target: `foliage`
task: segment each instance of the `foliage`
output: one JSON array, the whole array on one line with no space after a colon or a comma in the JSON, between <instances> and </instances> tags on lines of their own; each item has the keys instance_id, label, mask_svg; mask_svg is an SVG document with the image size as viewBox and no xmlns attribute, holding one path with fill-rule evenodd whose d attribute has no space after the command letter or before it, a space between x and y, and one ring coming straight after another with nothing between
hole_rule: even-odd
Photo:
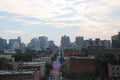
<instances>
[{"instance_id":1,"label":"foliage","mask_svg":"<svg viewBox=\"0 0 120 80\"><path fill-rule=\"evenodd\" d=\"M47 71L48 70L52 69L52 64L48 64L47 62L46 67Z\"/></svg>"},{"instance_id":2,"label":"foliage","mask_svg":"<svg viewBox=\"0 0 120 80\"><path fill-rule=\"evenodd\" d=\"M13 54L13 57L15 57L15 61L32 61L32 57L36 56L36 51L32 50L27 50L24 52L20 51L22 50L17 50L15 54Z\"/></svg>"},{"instance_id":3,"label":"foliage","mask_svg":"<svg viewBox=\"0 0 120 80\"><path fill-rule=\"evenodd\" d=\"M0 49L0 54L4 54L4 51Z\"/></svg>"},{"instance_id":4,"label":"foliage","mask_svg":"<svg viewBox=\"0 0 120 80\"><path fill-rule=\"evenodd\" d=\"M106 78L104 77L108 75L108 63L115 64L117 61L116 55L113 53L101 53L103 54L98 54L95 58L98 60L100 60L103 66L104 71L104 75L102 75L104 78Z\"/></svg>"},{"instance_id":5,"label":"foliage","mask_svg":"<svg viewBox=\"0 0 120 80\"><path fill-rule=\"evenodd\" d=\"M1 57L0 60L0 69L2 70L3 69L7 69L7 67L9 60L5 58Z\"/></svg>"},{"instance_id":6,"label":"foliage","mask_svg":"<svg viewBox=\"0 0 120 80\"><path fill-rule=\"evenodd\" d=\"M48 77L50 73L50 71L52 68L52 64L50 64L46 63L45 68L46 66L45 76L43 80L46 80Z\"/></svg>"},{"instance_id":7,"label":"foliage","mask_svg":"<svg viewBox=\"0 0 120 80\"><path fill-rule=\"evenodd\" d=\"M115 63L116 61L116 56L112 53L101 53L103 54L99 54L96 56L96 60L97 59L101 60L102 63Z\"/></svg>"},{"instance_id":8,"label":"foliage","mask_svg":"<svg viewBox=\"0 0 120 80\"><path fill-rule=\"evenodd\" d=\"M80 52L86 53L87 55L88 51L88 50L84 48L80 50L82 51Z\"/></svg>"}]
</instances>

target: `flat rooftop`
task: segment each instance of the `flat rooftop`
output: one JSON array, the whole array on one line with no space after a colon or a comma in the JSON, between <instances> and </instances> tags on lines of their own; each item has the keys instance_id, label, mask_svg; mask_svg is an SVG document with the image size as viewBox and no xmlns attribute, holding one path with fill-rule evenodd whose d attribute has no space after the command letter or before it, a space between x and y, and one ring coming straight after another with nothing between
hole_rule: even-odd
<instances>
[{"instance_id":1,"label":"flat rooftop","mask_svg":"<svg viewBox=\"0 0 120 80\"><path fill-rule=\"evenodd\" d=\"M32 74L36 71L5 71L1 70L0 73L0 75L11 75L24 74Z\"/></svg>"}]
</instances>

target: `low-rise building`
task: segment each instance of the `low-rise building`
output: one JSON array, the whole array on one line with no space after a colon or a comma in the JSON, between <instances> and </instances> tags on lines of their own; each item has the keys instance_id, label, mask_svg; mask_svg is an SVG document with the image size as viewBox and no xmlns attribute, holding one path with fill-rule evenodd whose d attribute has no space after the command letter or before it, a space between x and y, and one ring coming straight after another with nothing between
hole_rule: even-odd
<instances>
[{"instance_id":1,"label":"low-rise building","mask_svg":"<svg viewBox=\"0 0 120 80\"><path fill-rule=\"evenodd\" d=\"M47 63L43 62L16 62L12 63L14 66L13 65L13 69L18 70L32 70L36 69L40 71L40 75L39 75L42 79L45 75L45 64Z\"/></svg>"},{"instance_id":2,"label":"low-rise building","mask_svg":"<svg viewBox=\"0 0 120 80\"><path fill-rule=\"evenodd\" d=\"M0 59L2 57L7 59L11 62L14 62L16 60L11 56L13 55L8 55L2 54L4 55L0 55Z\"/></svg>"},{"instance_id":3,"label":"low-rise building","mask_svg":"<svg viewBox=\"0 0 120 80\"><path fill-rule=\"evenodd\" d=\"M114 64L108 64L108 76L109 80L120 80L120 65Z\"/></svg>"},{"instance_id":4,"label":"low-rise building","mask_svg":"<svg viewBox=\"0 0 120 80\"><path fill-rule=\"evenodd\" d=\"M103 72L103 67L101 63L100 62L100 61L86 57L82 58L83 57L72 57L70 60L70 72L73 73L81 75L81 74L85 73L96 74L96 72L100 74L104 73Z\"/></svg>"},{"instance_id":5,"label":"low-rise building","mask_svg":"<svg viewBox=\"0 0 120 80\"><path fill-rule=\"evenodd\" d=\"M0 80L40 80L39 75L40 75L39 71L35 70L37 71L0 71Z\"/></svg>"}]
</instances>

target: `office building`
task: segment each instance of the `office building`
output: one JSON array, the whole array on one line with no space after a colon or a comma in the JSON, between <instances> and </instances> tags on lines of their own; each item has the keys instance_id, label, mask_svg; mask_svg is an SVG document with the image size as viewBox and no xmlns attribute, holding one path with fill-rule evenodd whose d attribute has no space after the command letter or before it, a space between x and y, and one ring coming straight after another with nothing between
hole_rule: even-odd
<instances>
[{"instance_id":1,"label":"office building","mask_svg":"<svg viewBox=\"0 0 120 80\"><path fill-rule=\"evenodd\" d=\"M21 38L19 37L16 39L9 39L9 46L10 48L14 48L16 45L18 49L18 47L20 48L21 44ZM19 45L19 46L18 46L18 45Z\"/></svg>"},{"instance_id":2,"label":"office building","mask_svg":"<svg viewBox=\"0 0 120 80\"><path fill-rule=\"evenodd\" d=\"M118 35L116 35L112 36L112 47L115 48L120 48L120 33L119 31Z\"/></svg>"},{"instance_id":3,"label":"office building","mask_svg":"<svg viewBox=\"0 0 120 80\"><path fill-rule=\"evenodd\" d=\"M84 38L79 36L80 37L76 37L75 42L76 44L79 48L80 51L83 47L84 49Z\"/></svg>"},{"instance_id":4,"label":"office building","mask_svg":"<svg viewBox=\"0 0 120 80\"><path fill-rule=\"evenodd\" d=\"M48 38L45 36L40 36L39 39L39 48L43 50L47 48L48 46Z\"/></svg>"},{"instance_id":5,"label":"office building","mask_svg":"<svg viewBox=\"0 0 120 80\"><path fill-rule=\"evenodd\" d=\"M31 38L30 44L29 42L28 47L32 49L36 49L39 48L39 42L38 38L33 38L32 40Z\"/></svg>"},{"instance_id":6,"label":"office building","mask_svg":"<svg viewBox=\"0 0 120 80\"><path fill-rule=\"evenodd\" d=\"M69 36L67 36L65 35L61 37L61 45L62 49L65 49L70 48L70 40Z\"/></svg>"},{"instance_id":7,"label":"office building","mask_svg":"<svg viewBox=\"0 0 120 80\"><path fill-rule=\"evenodd\" d=\"M7 46L7 40L5 39L0 38L0 49L5 49Z\"/></svg>"},{"instance_id":8,"label":"office building","mask_svg":"<svg viewBox=\"0 0 120 80\"><path fill-rule=\"evenodd\" d=\"M50 47L54 47L55 46L54 41L50 40L49 42L48 40L49 46Z\"/></svg>"}]
</instances>

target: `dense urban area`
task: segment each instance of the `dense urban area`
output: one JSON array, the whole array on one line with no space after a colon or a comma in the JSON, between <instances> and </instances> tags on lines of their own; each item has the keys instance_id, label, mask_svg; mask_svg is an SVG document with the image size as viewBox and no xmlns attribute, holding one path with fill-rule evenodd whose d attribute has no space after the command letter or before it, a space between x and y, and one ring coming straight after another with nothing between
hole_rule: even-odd
<instances>
[{"instance_id":1,"label":"dense urban area","mask_svg":"<svg viewBox=\"0 0 120 80\"><path fill-rule=\"evenodd\" d=\"M9 39L9 40L8 44L6 39L0 38L0 80L120 80L120 32L118 32L118 34L111 36L111 40L101 40L100 38L84 40L84 37L80 36L76 37L74 42L70 42L70 37L65 35L61 37L60 47L56 45L53 40L47 40L49 39L45 36L40 36L37 38L33 38L27 45L21 41L21 36L16 39Z\"/></svg>"}]
</instances>

